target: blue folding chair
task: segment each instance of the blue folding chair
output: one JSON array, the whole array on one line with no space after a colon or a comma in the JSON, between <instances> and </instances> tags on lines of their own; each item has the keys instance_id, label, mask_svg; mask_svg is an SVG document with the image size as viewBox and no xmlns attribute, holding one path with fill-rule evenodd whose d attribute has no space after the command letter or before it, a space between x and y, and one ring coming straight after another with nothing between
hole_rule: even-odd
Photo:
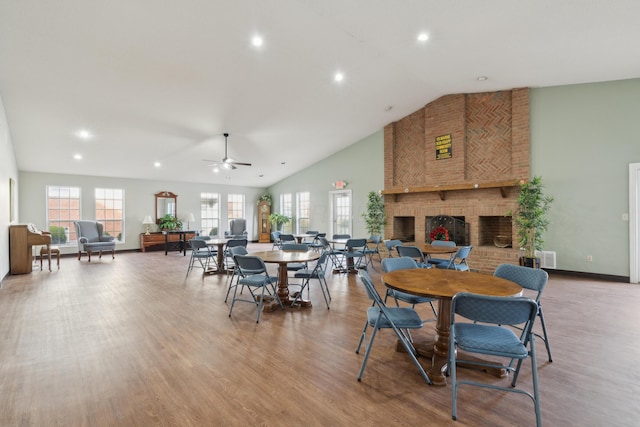
<instances>
[{"instance_id":1,"label":"blue folding chair","mask_svg":"<svg viewBox=\"0 0 640 427\"><path fill-rule=\"evenodd\" d=\"M457 293L452 300L450 327L449 361L448 365L452 386L452 419L457 420L457 390L462 385L470 385L509 392L513 392L529 396L534 403L537 426L541 426L538 379L535 347L532 329L538 310L538 305L532 299L524 297L502 297L465 293ZM457 365L460 361L470 365L503 369L514 373L510 388L493 384L457 379ZM529 357L531 358L533 389L533 393L515 387L522 361ZM487 362L465 359L459 349L468 354L480 354L509 359L509 363ZM524 333L519 337L508 326L520 326ZM513 369L512 364L513 359L518 359L517 367Z\"/></svg>"},{"instance_id":2,"label":"blue folding chair","mask_svg":"<svg viewBox=\"0 0 640 427\"><path fill-rule=\"evenodd\" d=\"M258 308L257 318L256 323L259 323L266 291L268 296L274 297L282 309L284 309L282 302L278 296L276 286L278 278L274 276L269 276L263 260L257 256L241 255L235 255L233 258L240 272L241 277L235 287L229 314L230 318L236 302L241 301L255 304ZM237 290L239 286L248 287L252 299L244 299L237 296ZM256 293L259 289L261 294Z\"/></svg>"}]
</instances>

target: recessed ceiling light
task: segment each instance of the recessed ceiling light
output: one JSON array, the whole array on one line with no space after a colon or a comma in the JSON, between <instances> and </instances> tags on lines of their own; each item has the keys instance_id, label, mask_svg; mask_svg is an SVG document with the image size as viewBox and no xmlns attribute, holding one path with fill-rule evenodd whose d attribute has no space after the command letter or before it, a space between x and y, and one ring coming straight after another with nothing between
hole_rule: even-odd
<instances>
[{"instance_id":1,"label":"recessed ceiling light","mask_svg":"<svg viewBox=\"0 0 640 427\"><path fill-rule=\"evenodd\" d=\"M262 37L258 35L254 35L251 39L251 44L255 47L260 47L263 45L264 41Z\"/></svg>"},{"instance_id":2,"label":"recessed ceiling light","mask_svg":"<svg viewBox=\"0 0 640 427\"><path fill-rule=\"evenodd\" d=\"M259 174L260 179L261 178L265 176L263 174Z\"/></svg>"},{"instance_id":3,"label":"recessed ceiling light","mask_svg":"<svg viewBox=\"0 0 640 427\"><path fill-rule=\"evenodd\" d=\"M334 76L334 81L337 82L342 82L344 79L344 74L341 72L336 72Z\"/></svg>"},{"instance_id":4,"label":"recessed ceiling light","mask_svg":"<svg viewBox=\"0 0 640 427\"><path fill-rule=\"evenodd\" d=\"M479 81L484 81L488 80L488 77L486 76L480 76L476 79Z\"/></svg>"},{"instance_id":5,"label":"recessed ceiling light","mask_svg":"<svg viewBox=\"0 0 640 427\"><path fill-rule=\"evenodd\" d=\"M155 162L154 163L154 167L158 168L161 167L161 163L157 161Z\"/></svg>"},{"instance_id":6,"label":"recessed ceiling light","mask_svg":"<svg viewBox=\"0 0 640 427\"><path fill-rule=\"evenodd\" d=\"M219 171L220 170L216 167L214 167L213 170L214 173L218 173Z\"/></svg>"},{"instance_id":7,"label":"recessed ceiling light","mask_svg":"<svg viewBox=\"0 0 640 427\"><path fill-rule=\"evenodd\" d=\"M286 161L284 161L280 163L282 164L280 165L285 165L286 163Z\"/></svg>"},{"instance_id":8,"label":"recessed ceiling light","mask_svg":"<svg viewBox=\"0 0 640 427\"><path fill-rule=\"evenodd\" d=\"M420 42L425 42L429 40L429 35L426 33L421 33L417 36L417 40Z\"/></svg>"},{"instance_id":9,"label":"recessed ceiling light","mask_svg":"<svg viewBox=\"0 0 640 427\"><path fill-rule=\"evenodd\" d=\"M92 137L91 133L87 130L83 129L76 131L76 136L81 139L86 140L91 138Z\"/></svg>"},{"instance_id":10,"label":"recessed ceiling light","mask_svg":"<svg viewBox=\"0 0 640 427\"><path fill-rule=\"evenodd\" d=\"M79 160L81 160L83 158L81 154L74 154L74 159Z\"/></svg>"}]
</instances>

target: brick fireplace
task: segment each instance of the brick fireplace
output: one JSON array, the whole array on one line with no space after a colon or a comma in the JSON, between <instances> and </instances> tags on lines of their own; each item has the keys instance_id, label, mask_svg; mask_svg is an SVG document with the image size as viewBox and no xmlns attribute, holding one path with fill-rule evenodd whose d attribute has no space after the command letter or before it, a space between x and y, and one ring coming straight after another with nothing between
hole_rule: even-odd
<instances>
[{"instance_id":1,"label":"brick fireplace","mask_svg":"<svg viewBox=\"0 0 640 427\"><path fill-rule=\"evenodd\" d=\"M462 219L464 231L455 239L474 246L468 261L472 270L491 274L500 263L517 263L519 252L511 219L506 213L514 209L518 191L518 184L529 179L529 90L525 89L485 93L448 95L432 102L412 114L386 126L384 131L385 161L385 209L388 219L384 237L429 242L429 221L435 217L448 217Z\"/></svg>"}]
</instances>

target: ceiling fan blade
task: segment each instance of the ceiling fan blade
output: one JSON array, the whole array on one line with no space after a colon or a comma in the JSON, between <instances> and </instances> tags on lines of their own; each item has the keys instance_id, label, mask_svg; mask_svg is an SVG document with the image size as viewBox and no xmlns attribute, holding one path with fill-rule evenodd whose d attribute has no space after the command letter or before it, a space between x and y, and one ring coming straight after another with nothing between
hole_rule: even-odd
<instances>
[{"instance_id":1,"label":"ceiling fan blade","mask_svg":"<svg viewBox=\"0 0 640 427\"><path fill-rule=\"evenodd\" d=\"M231 161L232 162L227 162L233 165L246 166L252 166L252 164L250 163L246 163Z\"/></svg>"}]
</instances>

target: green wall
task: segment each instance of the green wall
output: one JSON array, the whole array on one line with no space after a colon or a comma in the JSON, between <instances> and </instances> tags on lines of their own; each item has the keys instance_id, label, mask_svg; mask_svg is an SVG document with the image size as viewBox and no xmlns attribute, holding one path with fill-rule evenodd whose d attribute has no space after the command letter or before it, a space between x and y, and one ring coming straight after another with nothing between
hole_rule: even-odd
<instances>
[{"instance_id":1,"label":"green wall","mask_svg":"<svg viewBox=\"0 0 640 427\"><path fill-rule=\"evenodd\" d=\"M548 193L556 198L549 213L551 224L545 238L545 250L557 251L557 269L629 277L629 222L622 219L622 215L629 212L629 164L640 162L640 79L620 81L531 89L531 152L532 174L542 176ZM587 262L587 255L593 256L593 262Z\"/></svg>"},{"instance_id":2,"label":"green wall","mask_svg":"<svg viewBox=\"0 0 640 427\"><path fill-rule=\"evenodd\" d=\"M312 210L310 222L310 228L322 232L329 232L330 206L330 192L335 190L331 184L342 179L348 183L347 189L352 190L352 236L357 237L368 236L361 214L366 210L367 194L371 191L383 190L383 158L384 144L383 131L381 130L369 136L293 175L269 187L268 191L272 194L274 201L272 212L280 212L279 201L280 194L289 193L293 195L295 204L295 193L309 191L310 195Z\"/></svg>"}]
</instances>

